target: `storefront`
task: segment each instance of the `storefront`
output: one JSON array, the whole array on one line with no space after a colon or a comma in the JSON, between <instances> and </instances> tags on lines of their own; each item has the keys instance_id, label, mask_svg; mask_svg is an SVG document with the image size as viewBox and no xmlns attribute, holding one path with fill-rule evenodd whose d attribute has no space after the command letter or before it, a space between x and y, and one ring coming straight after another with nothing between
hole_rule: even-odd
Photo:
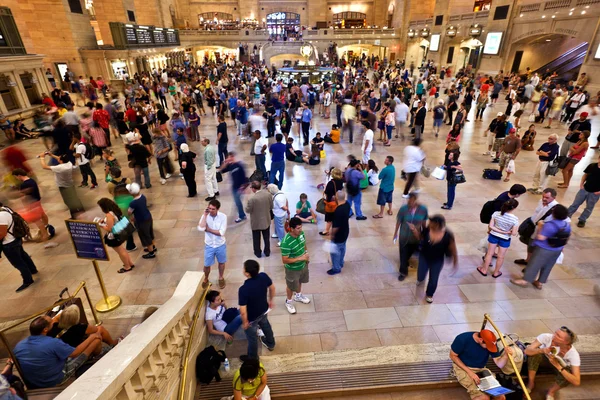
<instances>
[{"instance_id":1,"label":"storefront","mask_svg":"<svg viewBox=\"0 0 600 400\"><path fill-rule=\"evenodd\" d=\"M301 35L300 18L300 14L289 12L276 12L267 15L266 22L267 29L271 37L272 37L276 40L287 40L293 38L297 38Z\"/></svg>"},{"instance_id":2,"label":"storefront","mask_svg":"<svg viewBox=\"0 0 600 400\"><path fill-rule=\"evenodd\" d=\"M219 46L206 46L201 48L196 48L194 52L199 63L203 65L207 63L214 62L220 63L225 61L230 60L236 61L239 56L239 49L236 49Z\"/></svg>"},{"instance_id":3,"label":"storefront","mask_svg":"<svg viewBox=\"0 0 600 400\"><path fill-rule=\"evenodd\" d=\"M206 12L198 15L200 29L205 30L234 30L238 28L238 22L234 18L232 14L220 12Z\"/></svg>"},{"instance_id":4,"label":"storefront","mask_svg":"<svg viewBox=\"0 0 600 400\"><path fill-rule=\"evenodd\" d=\"M341 29L362 28L366 27L366 14L358 12L341 12L333 15L333 26L336 28Z\"/></svg>"}]
</instances>

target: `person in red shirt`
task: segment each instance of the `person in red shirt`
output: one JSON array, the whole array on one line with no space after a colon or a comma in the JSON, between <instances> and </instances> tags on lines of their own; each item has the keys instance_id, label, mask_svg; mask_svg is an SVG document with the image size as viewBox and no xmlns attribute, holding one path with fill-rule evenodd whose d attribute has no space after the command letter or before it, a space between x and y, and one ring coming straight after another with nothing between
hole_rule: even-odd
<instances>
[{"instance_id":1,"label":"person in red shirt","mask_svg":"<svg viewBox=\"0 0 600 400\"><path fill-rule=\"evenodd\" d=\"M481 85L480 90L480 91L482 95L487 96L489 91L490 86L487 79L485 79L484 83Z\"/></svg>"},{"instance_id":2,"label":"person in red shirt","mask_svg":"<svg viewBox=\"0 0 600 400\"><path fill-rule=\"evenodd\" d=\"M107 111L103 109L102 104L98 103L96 105L96 109L93 113L93 121L97 122L104 131L106 135L107 141L109 148L111 145L111 140L110 136L109 123L110 117Z\"/></svg>"},{"instance_id":3,"label":"person in red shirt","mask_svg":"<svg viewBox=\"0 0 600 400\"><path fill-rule=\"evenodd\" d=\"M137 119L137 113L132 107L129 103L127 106L126 117L130 127L131 129L132 124L135 124Z\"/></svg>"},{"instance_id":4,"label":"person in red shirt","mask_svg":"<svg viewBox=\"0 0 600 400\"><path fill-rule=\"evenodd\" d=\"M42 96L42 103L49 107L53 108L57 108L57 107L53 100L45 93L43 93Z\"/></svg>"}]
</instances>

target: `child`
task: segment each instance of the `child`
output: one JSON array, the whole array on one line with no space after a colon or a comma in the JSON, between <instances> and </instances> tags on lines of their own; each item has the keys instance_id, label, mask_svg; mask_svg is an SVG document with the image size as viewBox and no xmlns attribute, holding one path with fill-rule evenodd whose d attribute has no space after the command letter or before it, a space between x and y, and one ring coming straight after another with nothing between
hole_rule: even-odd
<instances>
[{"instance_id":1,"label":"child","mask_svg":"<svg viewBox=\"0 0 600 400\"><path fill-rule=\"evenodd\" d=\"M339 143L340 137L340 132L337 125L333 123L330 133L325 135L324 140L325 142L335 144Z\"/></svg>"},{"instance_id":2,"label":"child","mask_svg":"<svg viewBox=\"0 0 600 400\"><path fill-rule=\"evenodd\" d=\"M300 196L300 201L296 205L296 213L295 217L299 218L302 222L307 223L315 223L316 219L316 215L312 208L311 203L307 200L307 196L304 192Z\"/></svg>"}]
</instances>

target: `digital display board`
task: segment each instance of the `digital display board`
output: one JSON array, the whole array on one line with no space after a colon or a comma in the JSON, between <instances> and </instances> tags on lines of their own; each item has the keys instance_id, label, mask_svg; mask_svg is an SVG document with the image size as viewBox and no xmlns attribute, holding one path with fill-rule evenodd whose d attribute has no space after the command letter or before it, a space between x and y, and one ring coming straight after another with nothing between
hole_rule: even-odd
<instances>
[{"instance_id":1,"label":"digital display board","mask_svg":"<svg viewBox=\"0 0 600 400\"><path fill-rule=\"evenodd\" d=\"M178 36L176 32L172 30L168 30L170 31L167 31L167 43L172 44L179 44L179 41Z\"/></svg>"},{"instance_id":2,"label":"digital display board","mask_svg":"<svg viewBox=\"0 0 600 400\"><path fill-rule=\"evenodd\" d=\"M138 44L143 45L153 44L154 42L152 33L147 29L136 29L136 35L138 40Z\"/></svg>"},{"instance_id":3,"label":"digital display board","mask_svg":"<svg viewBox=\"0 0 600 400\"><path fill-rule=\"evenodd\" d=\"M159 44L163 44L167 43L166 38L164 31L160 30L154 30L153 33L154 39L154 43Z\"/></svg>"},{"instance_id":4,"label":"digital display board","mask_svg":"<svg viewBox=\"0 0 600 400\"><path fill-rule=\"evenodd\" d=\"M483 51L483 54L496 55L499 53L503 32L488 32L487 35Z\"/></svg>"},{"instance_id":5,"label":"digital display board","mask_svg":"<svg viewBox=\"0 0 600 400\"><path fill-rule=\"evenodd\" d=\"M146 48L172 46L180 46L179 32L175 29L170 29L151 26L145 26L113 22L109 22L114 44L116 48L124 49L129 48Z\"/></svg>"},{"instance_id":6,"label":"digital display board","mask_svg":"<svg viewBox=\"0 0 600 400\"><path fill-rule=\"evenodd\" d=\"M432 34L431 37L430 42L430 46L429 50L433 52L437 52L439 49L440 38L440 34Z\"/></svg>"}]
</instances>

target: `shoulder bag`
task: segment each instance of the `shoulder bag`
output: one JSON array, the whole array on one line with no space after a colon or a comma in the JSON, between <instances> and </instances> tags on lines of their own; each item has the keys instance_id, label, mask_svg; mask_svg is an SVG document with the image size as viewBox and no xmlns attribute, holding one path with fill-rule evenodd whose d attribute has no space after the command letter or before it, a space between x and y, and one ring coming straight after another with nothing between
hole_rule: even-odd
<instances>
[{"instance_id":1,"label":"shoulder bag","mask_svg":"<svg viewBox=\"0 0 600 400\"><path fill-rule=\"evenodd\" d=\"M325 213L330 213L334 212L338 205L337 194L337 187L335 183L335 181L332 181L334 185L334 192L333 201L327 201L325 191L323 192L324 208Z\"/></svg>"},{"instance_id":2,"label":"shoulder bag","mask_svg":"<svg viewBox=\"0 0 600 400\"><path fill-rule=\"evenodd\" d=\"M554 176L558 173L559 167L559 163L557 159L559 157L555 157L552 161L550 161L546 168L545 173L548 176Z\"/></svg>"}]
</instances>

